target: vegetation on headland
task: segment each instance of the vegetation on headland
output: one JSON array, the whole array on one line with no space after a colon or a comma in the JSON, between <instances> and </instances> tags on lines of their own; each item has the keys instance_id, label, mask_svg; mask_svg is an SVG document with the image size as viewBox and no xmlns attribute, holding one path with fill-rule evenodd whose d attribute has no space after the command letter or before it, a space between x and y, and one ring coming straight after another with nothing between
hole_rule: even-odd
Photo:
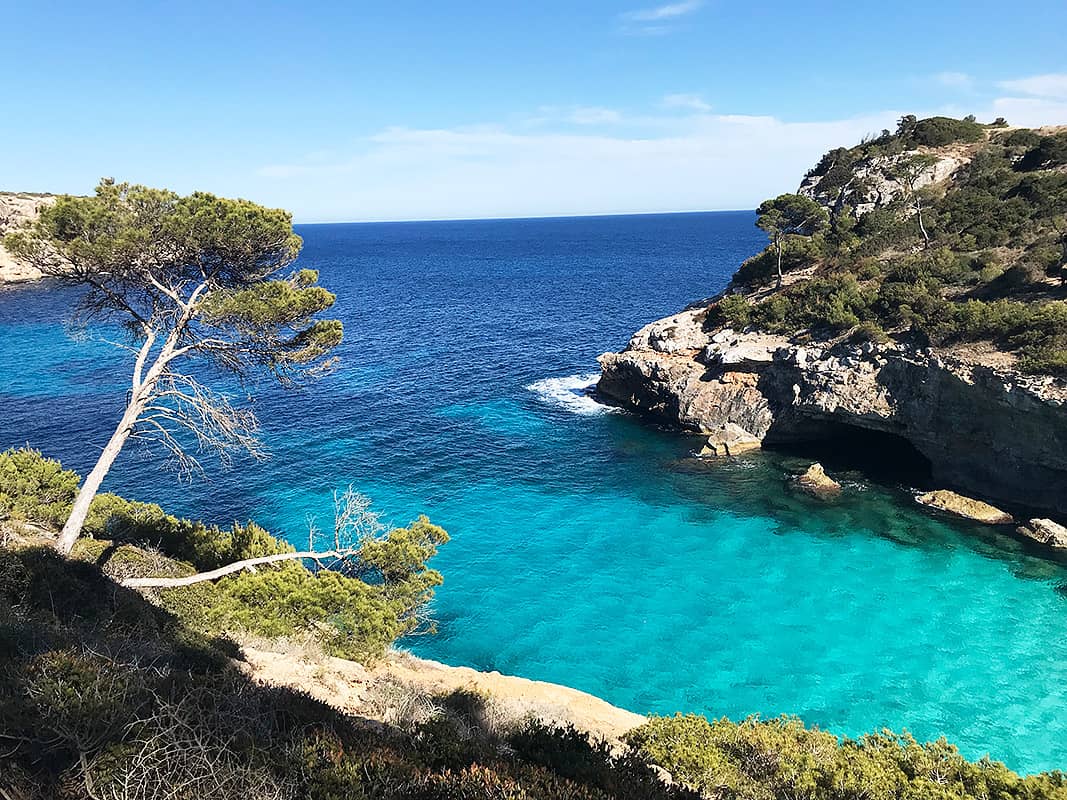
<instances>
[{"instance_id":1,"label":"vegetation on headland","mask_svg":"<svg viewBox=\"0 0 1067 800\"><path fill-rule=\"evenodd\" d=\"M758 223L773 236L769 248L743 264L734 277L733 288L740 293L724 296L712 310L709 322L789 334L845 336L878 341L891 337L910 337L921 344L948 346L981 341L1014 355L1023 372L1067 376L1067 130L1008 129L1002 119L990 125L941 117L922 120L904 116L895 132L887 131L854 147L831 149L809 173L801 194L782 196L761 206ZM794 209L804 225L791 231L778 225L782 207ZM775 291L757 291L777 279L779 260L787 284ZM825 212L826 222L802 211L815 201ZM943 158L948 176L933 172Z\"/></svg>"},{"instance_id":2,"label":"vegetation on headland","mask_svg":"<svg viewBox=\"0 0 1067 800\"><path fill-rule=\"evenodd\" d=\"M424 520L379 538L366 556L373 568L357 576L290 562L191 586L137 592L120 585L131 576L188 573L251 556L290 549L254 523L223 528L175 518L156 506L105 495L97 497L70 560L34 543L53 537L77 493L78 476L31 450L0 454L0 529L14 546L0 547L0 788L5 800L36 798L259 798L571 799L712 797L763 800L781 798L849 800L1067 798L1067 778L1057 773L1022 778L991 759L969 763L946 741L924 744L888 732L845 741L791 719L710 722L699 716L652 718L616 746L534 720L496 720L490 712L491 698L465 693L433 699L434 712L425 719L370 725L293 690L260 686L234 666L241 649L232 641L248 634L314 638L330 651L368 661L426 619L420 612L441 577L425 565L445 534ZM676 785L663 785L655 767L671 772Z\"/></svg>"}]
</instances>

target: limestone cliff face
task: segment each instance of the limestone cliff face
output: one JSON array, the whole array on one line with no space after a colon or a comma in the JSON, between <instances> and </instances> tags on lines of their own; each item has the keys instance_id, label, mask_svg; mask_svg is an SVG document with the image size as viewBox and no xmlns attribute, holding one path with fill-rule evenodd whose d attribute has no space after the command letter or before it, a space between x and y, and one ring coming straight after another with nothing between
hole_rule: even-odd
<instances>
[{"instance_id":1,"label":"limestone cliff face","mask_svg":"<svg viewBox=\"0 0 1067 800\"><path fill-rule=\"evenodd\" d=\"M0 193L0 284L24 282L39 280L43 274L35 267L18 259L4 248L2 241L3 235L28 221L36 218L43 206L54 202L54 197L46 195Z\"/></svg>"},{"instance_id":2,"label":"limestone cliff face","mask_svg":"<svg viewBox=\"0 0 1067 800\"><path fill-rule=\"evenodd\" d=\"M1067 386L1053 379L1023 376L1006 367L983 365L964 354L894 343L882 345L830 341L797 343L783 336L705 328L706 307L698 307L653 323L636 332L625 351L601 355L602 376L597 388L601 394L631 408L694 431L710 431L732 422L770 444L820 439L835 423L893 434L906 439L929 460L937 481L983 497L1067 514Z\"/></svg>"}]
</instances>

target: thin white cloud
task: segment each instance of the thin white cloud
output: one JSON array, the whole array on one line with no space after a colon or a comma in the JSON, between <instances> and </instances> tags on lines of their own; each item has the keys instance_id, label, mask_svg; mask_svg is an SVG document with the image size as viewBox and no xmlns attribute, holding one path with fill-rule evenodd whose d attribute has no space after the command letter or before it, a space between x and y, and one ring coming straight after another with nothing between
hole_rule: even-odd
<instances>
[{"instance_id":1,"label":"thin white cloud","mask_svg":"<svg viewBox=\"0 0 1067 800\"><path fill-rule=\"evenodd\" d=\"M391 127L355 143L351 157L328 164L305 161L261 168L257 198L296 209L300 220L458 218L754 207L761 199L794 189L804 172L831 146L859 141L863 135L890 125L901 113L895 111L870 117L824 122L785 122L772 117L708 114L662 117L662 129L650 134L552 131L499 126L442 129Z\"/></svg>"},{"instance_id":2,"label":"thin white cloud","mask_svg":"<svg viewBox=\"0 0 1067 800\"><path fill-rule=\"evenodd\" d=\"M622 116L620 112L612 109L601 107L580 107L573 110L569 116L569 120L574 123L580 125L592 125L615 124L622 121Z\"/></svg>"},{"instance_id":3,"label":"thin white cloud","mask_svg":"<svg viewBox=\"0 0 1067 800\"><path fill-rule=\"evenodd\" d=\"M944 87L955 89L969 90L973 89L974 83L973 78L968 74L963 72L949 71L943 71L933 76L934 81L938 84Z\"/></svg>"},{"instance_id":4,"label":"thin white cloud","mask_svg":"<svg viewBox=\"0 0 1067 800\"><path fill-rule=\"evenodd\" d=\"M670 109L684 109L704 113L708 112L713 108L698 95L686 93L677 93L665 95L661 102L662 107Z\"/></svg>"},{"instance_id":5,"label":"thin white cloud","mask_svg":"<svg viewBox=\"0 0 1067 800\"><path fill-rule=\"evenodd\" d=\"M1052 73L999 82L998 86L1006 91L1034 97L1067 100L1067 73Z\"/></svg>"},{"instance_id":6,"label":"thin white cloud","mask_svg":"<svg viewBox=\"0 0 1067 800\"><path fill-rule=\"evenodd\" d=\"M703 5L702 0L683 0L679 2L667 4L655 7L625 12L622 16L626 21L643 23L650 22L659 22L667 20L672 20L691 13L699 9Z\"/></svg>"},{"instance_id":7,"label":"thin white cloud","mask_svg":"<svg viewBox=\"0 0 1067 800\"><path fill-rule=\"evenodd\" d=\"M291 162L268 165L257 171L256 184L239 189L263 202L294 209L299 220L420 219L740 208L751 208L764 198L795 189L802 175L829 148L857 143L865 136L893 126L904 112L922 116L975 114L984 122L1002 116L1015 126L1067 125L1067 99L1039 96L1035 92L1055 92L1055 84L1043 81L1030 87L1035 95L998 97L979 107L905 108L834 120L788 122L770 115L712 114L697 95L666 95L659 114L625 114L600 106L545 106L530 115L516 115L507 123L447 128L390 127L341 147ZM676 113L676 109L690 109L698 113Z\"/></svg>"}]
</instances>

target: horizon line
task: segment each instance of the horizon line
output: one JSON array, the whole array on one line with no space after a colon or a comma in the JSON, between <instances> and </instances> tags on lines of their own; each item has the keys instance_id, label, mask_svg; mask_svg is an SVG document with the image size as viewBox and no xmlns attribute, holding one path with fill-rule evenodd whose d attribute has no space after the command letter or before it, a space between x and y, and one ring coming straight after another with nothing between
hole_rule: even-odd
<instances>
[{"instance_id":1,"label":"horizon line","mask_svg":"<svg viewBox=\"0 0 1067 800\"><path fill-rule=\"evenodd\" d=\"M426 222L461 222L572 219L610 217L727 213L752 212L756 209L740 208L730 209L695 209L664 211L596 212L567 214L534 214L530 215L451 217L423 217L386 219L326 220L294 221L294 225L363 224L392 224Z\"/></svg>"}]
</instances>

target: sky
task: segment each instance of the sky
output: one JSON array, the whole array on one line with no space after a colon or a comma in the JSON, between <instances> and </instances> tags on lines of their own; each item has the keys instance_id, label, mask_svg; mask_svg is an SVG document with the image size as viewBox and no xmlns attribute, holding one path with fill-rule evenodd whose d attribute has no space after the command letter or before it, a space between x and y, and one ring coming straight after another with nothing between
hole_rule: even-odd
<instances>
[{"instance_id":1,"label":"sky","mask_svg":"<svg viewBox=\"0 0 1067 800\"><path fill-rule=\"evenodd\" d=\"M0 190L88 193L102 176L185 191L202 190L290 209L298 222L537 216L752 208L766 197L793 190L822 152L890 127L904 113L1001 116L1018 125L1067 123L1067 2L954 0L876 2L784 2L548 0L537 2L286 1L68 2L0 0L0 46L6 73L0 122Z\"/></svg>"}]
</instances>

